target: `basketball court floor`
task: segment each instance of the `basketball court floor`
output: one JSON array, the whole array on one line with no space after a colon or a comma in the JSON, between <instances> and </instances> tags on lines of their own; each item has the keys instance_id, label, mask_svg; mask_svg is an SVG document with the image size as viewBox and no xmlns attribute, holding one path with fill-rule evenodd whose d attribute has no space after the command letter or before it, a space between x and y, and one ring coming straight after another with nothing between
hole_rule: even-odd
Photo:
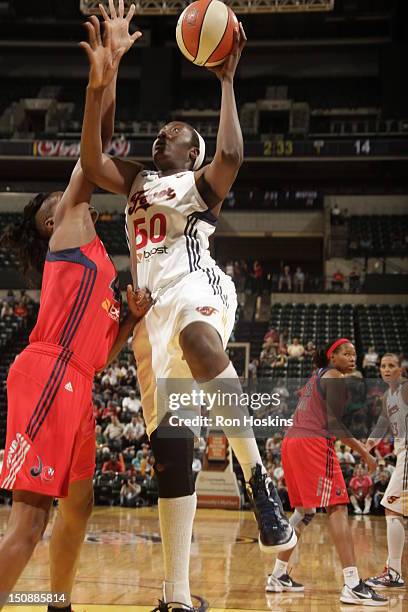
<instances>
[{"instance_id":1,"label":"basketball court floor","mask_svg":"<svg viewBox=\"0 0 408 612\"><path fill-rule=\"evenodd\" d=\"M264 591L266 576L272 571L275 556L261 553L258 547L256 523L249 512L214 510L198 510L192 543L191 576L192 593L207 600L213 612L227 611L320 612L355 610L368 610L357 606L347 606L339 602L342 575L335 551L331 545L324 515L319 514L305 533L292 568L293 578L305 584L305 593L285 593L266 595ZM90 521L73 596L74 612L148 612L154 608L161 593L162 561L157 508L128 509L96 507ZM351 517L360 574L364 577L377 573L382 569L386 555L386 533L384 517ZM48 569L48 543L51 524L17 586L15 591L45 591L49 590ZM390 594L390 605L379 609L408 612L408 595L406 591L392 590ZM0 535L4 533L10 509L0 505ZM46 606L8 606L5 610L42 612ZM408 558L406 553L403 566L404 575L408 578Z\"/></svg>"}]
</instances>

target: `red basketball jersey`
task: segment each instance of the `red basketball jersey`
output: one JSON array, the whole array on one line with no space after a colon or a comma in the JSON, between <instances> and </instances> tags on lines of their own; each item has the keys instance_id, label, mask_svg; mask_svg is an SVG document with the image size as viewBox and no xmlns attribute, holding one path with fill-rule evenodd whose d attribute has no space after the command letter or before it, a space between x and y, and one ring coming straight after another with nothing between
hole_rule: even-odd
<instances>
[{"instance_id":1,"label":"red basketball jersey","mask_svg":"<svg viewBox=\"0 0 408 612\"><path fill-rule=\"evenodd\" d=\"M77 356L96 370L100 369L105 365L110 350L117 336L120 318L121 300L119 281L115 267L100 239L97 235L91 242L81 247L48 252L43 274L40 308L36 325L30 336L29 343L43 342L61 346L66 352Z\"/></svg>"},{"instance_id":2,"label":"red basketball jersey","mask_svg":"<svg viewBox=\"0 0 408 612\"><path fill-rule=\"evenodd\" d=\"M327 421L327 411L326 402L321 385L321 379L325 372L327 372L328 368L321 368L314 373L301 390L299 400L293 418L293 426L288 429L287 435L301 437L305 435L310 436L316 435L319 436L329 437Z\"/></svg>"}]
</instances>

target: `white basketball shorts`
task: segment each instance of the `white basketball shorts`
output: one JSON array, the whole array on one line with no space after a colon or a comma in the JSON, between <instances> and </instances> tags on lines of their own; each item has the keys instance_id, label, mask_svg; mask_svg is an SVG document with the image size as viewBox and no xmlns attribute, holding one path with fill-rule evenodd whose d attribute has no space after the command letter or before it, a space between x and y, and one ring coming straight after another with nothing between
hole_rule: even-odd
<instances>
[{"instance_id":1,"label":"white basketball shorts","mask_svg":"<svg viewBox=\"0 0 408 612\"><path fill-rule=\"evenodd\" d=\"M190 324L197 321L204 322L212 326L218 331L224 347L226 347L234 326L237 303L235 287L232 279L218 268L216 267L189 273L176 283L160 293L154 305L134 330L133 349L137 365L137 372L141 394L142 407L148 435L156 429L164 415L158 407L157 381L172 379L191 379L191 389L194 385L190 370L183 356L179 343L179 334ZM183 391L187 387L183 383Z\"/></svg>"}]
</instances>

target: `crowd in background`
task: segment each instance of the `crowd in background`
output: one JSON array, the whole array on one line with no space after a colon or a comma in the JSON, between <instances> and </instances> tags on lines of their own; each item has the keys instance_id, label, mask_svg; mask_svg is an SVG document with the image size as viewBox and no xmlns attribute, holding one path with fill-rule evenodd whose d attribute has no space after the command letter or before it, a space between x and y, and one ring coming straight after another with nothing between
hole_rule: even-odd
<instances>
[{"instance_id":1,"label":"crowd in background","mask_svg":"<svg viewBox=\"0 0 408 612\"><path fill-rule=\"evenodd\" d=\"M0 300L0 319L5 319L12 316L18 317L22 321L24 325L26 325L30 314L33 302L25 290L20 290L18 295L12 290L8 290L7 295Z\"/></svg>"}]
</instances>

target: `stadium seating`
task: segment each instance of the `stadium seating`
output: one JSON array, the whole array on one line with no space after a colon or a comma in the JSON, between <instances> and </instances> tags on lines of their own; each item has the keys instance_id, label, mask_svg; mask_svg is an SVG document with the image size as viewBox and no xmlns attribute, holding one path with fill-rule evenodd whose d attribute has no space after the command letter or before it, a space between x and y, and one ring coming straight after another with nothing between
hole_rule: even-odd
<instances>
[{"instance_id":1,"label":"stadium seating","mask_svg":"<svg viewBox=\"0 0 408 612\"><path fill-rule=\"evenodd\" d=\"M354 256L364 255L371 256L406 256L408 253L408 216L396 215L364 215L350 217L348 229L349 241L348 247L349 255Z\"/></svg>"}]
</instances>

